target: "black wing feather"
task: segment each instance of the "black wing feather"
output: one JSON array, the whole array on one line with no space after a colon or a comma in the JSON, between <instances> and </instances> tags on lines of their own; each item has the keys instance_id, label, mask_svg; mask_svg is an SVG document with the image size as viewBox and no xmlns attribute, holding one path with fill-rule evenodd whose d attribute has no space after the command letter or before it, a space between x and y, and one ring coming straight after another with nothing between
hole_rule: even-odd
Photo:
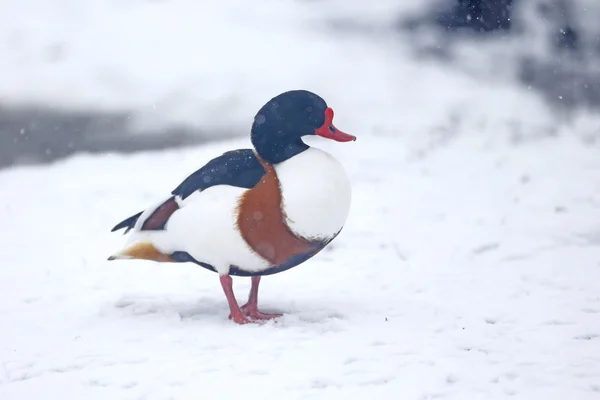
<instances>
[{"instance_id":1,"label":"black wing feather","mask_svg":"<svg viewBox=\"0 0 600 400\"><path fill-rule=\"evenodd\" d=\"M111 232L112 232L125 228L127 228L125 232L123 233L125 234L131 229L132 229L136 222L143 212L140 212L122 221L112 228Z\"/></svg>"},{"instance_id":2,"label":"black wing feather","mask_svg":"<svg viewBox=\"0 0 600 400\"><path fill-rule=\"evenodd\" d=\"M172 193L184 199L196 191L201 191L216 185L227 185L245 188L249 189L255 186L266 172L254 152L250 149L241 149L227 152L220 156L211 160L201 168L193 173L180 184Z\"/></svg>"},{"instance_id":3,"label":"black wing feather","mask_svg":"<svg viewBox=\"0 0 600 400\"><path fill-rule=\"evenodd\" d=\"M252 149L240 149L227 152L211 160L198 170L190 175L176 188L170 193L183 199L198 191L202 191L210 187L218 185L227 185L249 189L255 186L260 180L266 172L264 168ZM120 229L127 228L124 234L134 227L142 212L139 212L116 225L111 231L112 232Z\"/></svg>"}]
</instances>

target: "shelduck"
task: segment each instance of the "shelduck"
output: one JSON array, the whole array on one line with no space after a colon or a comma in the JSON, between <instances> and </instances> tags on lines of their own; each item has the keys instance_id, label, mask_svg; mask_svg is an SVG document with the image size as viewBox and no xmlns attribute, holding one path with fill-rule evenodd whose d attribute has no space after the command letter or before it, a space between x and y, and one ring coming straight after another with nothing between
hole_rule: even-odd
<instances>
[{"instance_id":1,"label":"shelduck","mask_svg":"<svg viewBox=\"0 0 600 400\"><path fill-rule=\"evenodd\" d=\"M230 309L229 319L240 324L276 318L282 314L264 314L257 308L258 290L261 276L280 273L303 263L327 246L341 232L350 211L351 187L345 169L331 154L303 143L303 136L315 135L340 142L356 141L356 137L340 131L333 124L334 112L320 96L305 90L294 90L280 94L266 103L255 116L251 130L251 142L254 148L229 151L211 160L184 180L165 199L117 224L111 232L126 228L124 234L130 233L128 241L121 250L110 256L108 260L137 259L175 263L190 262L217 273ZM251 277L251 287L247 303L240 307L233 292L232 276Z\"/></svg>"}]
</instances>

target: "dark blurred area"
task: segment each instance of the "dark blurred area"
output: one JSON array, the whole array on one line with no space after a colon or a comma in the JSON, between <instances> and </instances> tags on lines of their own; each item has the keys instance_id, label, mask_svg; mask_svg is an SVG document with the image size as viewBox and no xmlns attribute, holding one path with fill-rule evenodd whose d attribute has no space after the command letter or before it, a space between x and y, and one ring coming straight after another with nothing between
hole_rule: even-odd
<instances>
[{"instance_id":1,"label":"dark blurred area","mask_svg":"<svg viewBox=\"0 0 600 400\"><path fill-rule=\"evenodd\" d=\"M501 30L509 30L511 26L511 20L513 0L458 0L449 5L446 9L438 10L432 10L429 16L429 19L444 29L450 31L455 31L461 29L467 29L474 32L483 33Z\"/></svg>"},{"instance_id":2,"label":"dark blurred area","mask_svg":"<svg viewBox=\"0 0 600 400\"><path fill-rule=\"evenodd\" d=\"M116 114L89 111L85 112L71 112L48 109L19 109L7 107L0 107L0 168L16 165L45 163L66 157L79 152L100 153L107 151L125 153L139 151L181 147L205 141L201 132L195 132L188 128L174 127L141 135L137 133L130 123L131 117L128 113Z\"/></svg>"},{"instance_id":3,"label":"dark blurred area","mask_svg":"<svg viewBox=\"0 0 600 400\"><path fill-rule=\"evenodd\" d=\"M158 131L152 134L136 135L128 114L109 114L96 112L76 113L46 109L9 108L0 106L0 168L21 164L52 162L78 152L101 152L110 151L127 152L183 146L203 142L202 134L189 128L175 127ZM545 39L552 50L550 56L542 57L531 54L520 54L517 59L518 81L538 92L553 106L568 110L582 107L595 113L600 103L600 30L597 26L584 28L576 16L581 3L563 0L533 1L535 17L548 27ZM443 37L439 51L432 56L450 57L453 43L470 40L477 36L479 46L486 46L486 39L505 35L524 35L526 21L520 20L514 11L516 6L525 4L526 0L439 0L434 6L417 15L403 16L396 26L397 30L418 47L417 36L422 28L435 31Z\"/></svg>"},{"instance_id":4,"label":"dark blurred area","mask_svg":"<svg viewBox=\"0 0 600 400\"><path fill-rule=\"evenodd\" d=\"M442 32L445 36L444 44L449 47L454 42L470 40L474 36L484 40L477 43L485 47L485 40L508 35L523 37L533 30L526 25L532 21L523 20L521 14L515 12L516 6L531 6L533 20L545 27L543 41L551 51L543 58L535 55L533 50L528 54L518 55L518 80L523 84L537 91L553 106L570 109L580 107L595 112L600 104L600 35L600 25L590 26L576 18L583 13L598 11L598 6L593 10L586 10L584 3L566 0L439 0L436 6L419 15L399 21L398 28L404 31L418 31L418 28L429 27ZM436 54L448 56L447 49L443 49ZM600 20L600 14L595 20Z\"/></svg>"}]
</instances>

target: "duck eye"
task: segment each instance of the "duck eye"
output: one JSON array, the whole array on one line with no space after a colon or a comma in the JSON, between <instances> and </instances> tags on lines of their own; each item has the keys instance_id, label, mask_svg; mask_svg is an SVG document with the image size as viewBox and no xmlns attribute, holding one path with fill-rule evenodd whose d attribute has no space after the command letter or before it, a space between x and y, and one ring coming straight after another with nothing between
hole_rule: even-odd
<instances>
[{"instance_id":1,"label":"duck eye","mask_svg":"<svg viewBox=\"0 0 600 400\"><path fill-rule=\"evenodd\" d=\"M328 127L330 131L334 134L336 133L336 129L332 126L330 126Z\"/></svg>"}]
</instances>

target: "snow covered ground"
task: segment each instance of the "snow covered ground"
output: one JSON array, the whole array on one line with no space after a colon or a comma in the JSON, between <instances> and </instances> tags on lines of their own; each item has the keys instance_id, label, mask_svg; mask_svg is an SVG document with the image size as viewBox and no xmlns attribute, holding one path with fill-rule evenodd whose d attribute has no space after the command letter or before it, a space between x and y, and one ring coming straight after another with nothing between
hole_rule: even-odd
<instances>
[{"instance_id":1,"label":"snow covered ground","mask_svg":"<svg viewBox=\"0 0 600 400\"><path fill-rule=\"evenodd\" d=\"M417 132L402 139L365 133L352 124L338 124L359 137L356 143L341 144L315 140L309 142L333 153L346 165L355 188L351 215L345 230L328 250L304 266L264 279L259 300L265 309L285 312L283 319L266 325L238 326L227 320L227 305L215 274L191 265L162 265L140 261L108 262L104 258L123 243L123 236L108 232L116 221L163 196L191 171L227 149L249 145L245 139L185 150L124 156L78 156L48 167L24 167L1 173L3 237L0 274L0 396L1 400L59 399L376 399L597 399L600 395L600 230L597 217L600 206L600 161L597 147L565 129L555 137L517 138L511 130L479 124L462 124L460 133L434 145ZM238 277L235 284L240 300L246 296L250 280Z\"/></svg>"}]
</instances>

